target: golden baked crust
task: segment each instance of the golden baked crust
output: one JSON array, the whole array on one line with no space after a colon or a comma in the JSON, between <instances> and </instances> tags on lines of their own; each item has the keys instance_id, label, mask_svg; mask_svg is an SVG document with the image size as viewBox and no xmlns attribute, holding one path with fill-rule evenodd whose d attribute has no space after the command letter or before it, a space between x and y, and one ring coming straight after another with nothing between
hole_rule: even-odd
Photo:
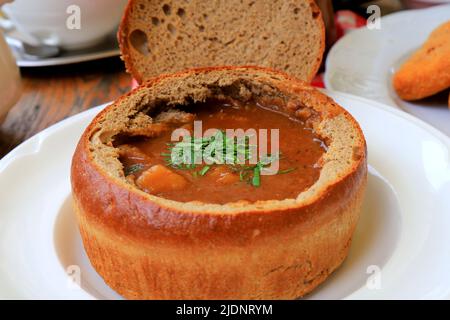
<instances>
[{"instance_id":1,"label":"golden baked crust","mask_svg":"<svg viewBox=\"0 0 450 320\"><path fill-rule=\"evenodd\" d=\"M178 72L187 68L229 65L253 65L269 67L284 71L310 83L320 67L325 49L325 27L320 10L314 0L234 0L218 1L192 0L188 2L169 2L161 0L130 0L123 16L117 36L121 51L121 57L124 61L127 69L139 83L163 73Z\"/></svg>"},{"instance_id":2,"label":"golden baked crust","mask_svg":"<svg viewBox=\"0 0 450 320\"><path fill-rule=\"evenodd\" d=\"M135 299L290 299L302 296L311 291L342 263L348 252L353 232L358 220L367 178L367 158L365 141L361 130L355 120L332 100L303 82L277 71L253 67L220 67L188 70L177 74L161 76L150 81L120 99L100 113L87 128L80 140L73 158L71 176L74 204L85 249L92 264L108 285L126 298ZM307 117L316 131L328 139L329 149L324 155L321 176L315 184L296 198L279 201L265 201L241 205L237 204L217 205L198 203L182 203L161 198L142 192L124 179L114 159L114 148L107 144L115 135L129 127L120 127L120 114L135 114L138 109L151 113L154 99L168 98L183 104L186 94L194 101L222 88L225 92L247 96L241 84L264 95L277 92L288 99L286 107L298 117ZM110 131L117 127L119 131Z\"/></svg>"},{"instance_id":3,"label":"golden baked crust","mask_svg":"<svg viewBox=\"0 0 450 320\"><path fill-rule=\"evenodd\" d=\"M393 86L400 98L407 100L416 100L428 97L450 87L450 20L437 28L433 31L427 40L401 67L394 75L393 80Z\"/></svg>"}]
</instances>

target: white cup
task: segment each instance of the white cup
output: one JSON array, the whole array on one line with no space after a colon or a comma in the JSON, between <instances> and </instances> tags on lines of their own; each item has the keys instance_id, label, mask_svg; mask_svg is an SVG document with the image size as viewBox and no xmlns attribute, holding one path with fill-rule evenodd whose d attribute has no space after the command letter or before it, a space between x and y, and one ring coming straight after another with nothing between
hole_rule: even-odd
<instances>
[{"instance_id":1,"label":"white cup","mask_svg":"<svg viewBox=\"0 0 450 320\"><path fill-rule=\"evenodd\" d=\"M68 50L86 48L94 45L100 42L117 28L127 2L127 0L15 0L11 3L5 4L2 8L17 29L26 36L36 39L42 44L56 45Z\"/></svg>"},{"instance_id":2,"label":"white cup","mask_svg":"<svg viewBox=\"0 0 450 320\"><path fill-rule=\"evenodd\" d=\"M4 38L2 31L0 29L0 124L10 109L17 101L20 95L21 86L20 85L20 73L15 60Z\"/></svg>"}]
</instances>

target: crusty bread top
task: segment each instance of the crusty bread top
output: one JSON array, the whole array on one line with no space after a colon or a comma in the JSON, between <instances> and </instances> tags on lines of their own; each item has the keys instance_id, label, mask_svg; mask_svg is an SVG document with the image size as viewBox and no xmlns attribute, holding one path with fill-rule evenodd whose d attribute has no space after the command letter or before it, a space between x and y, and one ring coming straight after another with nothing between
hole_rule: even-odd
<instances>
[{"instance_id":1,"label":"crusty bread top","mask_svg":"<svg viewBox=\"0 0 450 320\"><path fill-rule=\"evenodd\" d=\"M160 76L144 84L115 102L100 113L86 130L81 140L89 157L98 170L131 192L137 192L151 201L162 206L192 212L212 212L233 213L252 210L252 211L298 207L312 202L326 192L327 188L343 179L354 171L366 166L366 146L363 134L356 121L330 98L303 82L278 71L254 67L219 67L188 70L177 74ZM244 101L266 97L282 99L285 106L284 112L305 122L313 128L316 134L326 141L328 148L321 159L322 168L320 176L313 186L299 194L296 199L260 201L251 204L231 203L224 205L189 202L183 203L158 197L144 192L129 183L125 178L122 163L118 160L119 150L113 146L114 139L152 126L160 113L168 109L170 113L184 105L204 101L208 98L229 96Z\"/></svg>"},{"instance_id":2,"label":"crusty bread top","mask_svg":"<svg viewBox=\"0 0 450 320\"><path fill-rule=\"evenodd\" d=\"M177 72L188 68L214 66L233 65L239 66L246 65L264 66L284 71L309 83L317 72L321 62L325 45L325 32L321 12L313 0L201 0L179 1L155 0L130 0L120 26L118 35L122 56L128 70L139 83L160 74Z\"/></svg>"}]
</instances>

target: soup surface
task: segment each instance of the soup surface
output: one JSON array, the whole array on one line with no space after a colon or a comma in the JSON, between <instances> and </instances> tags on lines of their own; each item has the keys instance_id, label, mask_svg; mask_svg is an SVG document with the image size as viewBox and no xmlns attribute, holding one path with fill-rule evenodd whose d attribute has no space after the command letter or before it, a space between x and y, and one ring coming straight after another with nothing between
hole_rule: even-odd
<instances>
[{"instance_id":1,"label":"soup surface","mask_svg":"<svg viewBox=\"0 0 450 320\"><path fill-rule=\"evenodd\" d=\"M196 115L186 122L164 126L156 137L133 137L118 145L121 160L127 179L142 190L160 197L183 202L192 201L221 204L238 201L279 200L294 198L301 192L309 187L318 179L320 172L318 161L326 149L325 143L300 121L290 118L285 114L268 109L253 102L247 103L214 100L204 103L195 105L188 111ZM204 155L207 146L212 146L211 137L201 138L193 135L194 121L201 121L202 133L209 129L218 129L221 133L228 129L238 129L249 130L250 136L241 142L240 147L236 147L238 141L229 137L225 145L229 147L230 140L235 142L233 151L225 164L218 157L208 163L204 159L199 163L193 163L193 157L186 163L178 163L179 158L173 156L174 148L179 151L181 146L201 146L203 151L197 154ZM184 143L179 144L183 137L171 142L172 131L180 127L191 133L193 138L185 138ZM263 129L267 129L267 142L260 139L254 140ZM271 129L278 129L279 149L271 149L275 144L276 135L272 134ZM265 145L267 150L267 156L258 156L258 150ZM266 175L272 168L272 175ZM215 136L215 143L220 140Z\"/></svg>"}]
</instances>

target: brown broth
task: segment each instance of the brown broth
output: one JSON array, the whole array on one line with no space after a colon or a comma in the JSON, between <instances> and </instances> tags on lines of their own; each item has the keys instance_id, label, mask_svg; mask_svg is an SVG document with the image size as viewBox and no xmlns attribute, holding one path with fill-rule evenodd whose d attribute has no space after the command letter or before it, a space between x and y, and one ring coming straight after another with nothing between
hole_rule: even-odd
<instances>
[{"instance_id":1,"label":"brown broth","mask_svg":"<svg viewBox=\"0 0 450 320\"><path fill-rule=\"evenodd\" d=\"M290 118L285 114L266 109L252 103L240 104L231 104L225 101L211 101L202 105L196 105L192 110L196 115L196 120L202 120L203 131L210 128L225 129L268 129L270 139L270 129L279 129L279 145L282 156L279 162L280 171L294 168L296 169L288 173L272 175L262 175L260 187L255 187L250 183L236 179L225 184L219 181L214 171L218 167L227 165L215 165L203 176L193 175L193 171L199 171L204 165L199 165L193 170L169 169L184 177L188 183L181 189L158 192L154 194L164 198L183 202L194 201L222 204L244 200L251 202L262 200L279 200L296 197L299 193L311 186L319 178L320 168L317 163L324 152L326 147L322 140L301 122ZM149 167L157 164L166 166L165 158L160 154L168 152L167 144L170 140L172 129L155 138L134 139L126 144L138 148L146 157L142 157L126 153L120 157L125 169L138 162L143 165L142 169L134 173L132 178L137 178ZM267 147L270 153L270 141Z\"/></svg>"}]
</instances>

